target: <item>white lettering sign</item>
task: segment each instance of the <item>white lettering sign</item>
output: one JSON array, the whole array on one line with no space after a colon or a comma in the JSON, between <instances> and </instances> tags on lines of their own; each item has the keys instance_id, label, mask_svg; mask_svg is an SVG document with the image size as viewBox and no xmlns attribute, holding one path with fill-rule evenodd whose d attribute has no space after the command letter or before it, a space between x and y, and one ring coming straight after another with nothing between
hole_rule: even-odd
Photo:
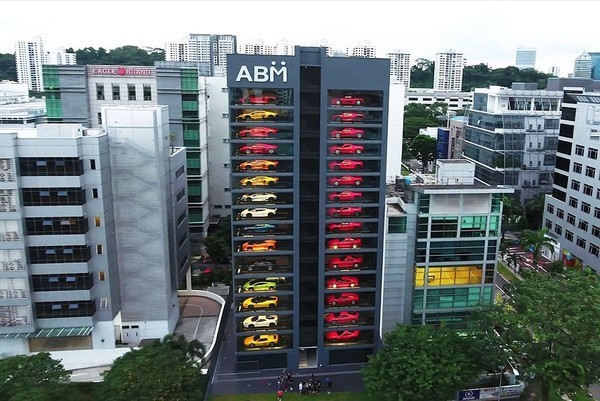
<instances>
[{"instance_id":1,"label":"white lettering sign","mask_svg":"<svg viewBox=\"0 0 600 401\"><path fill-rule=\"evenodd\" d=\"M285 60L280 62L280 68L277 68L277 63L273 60L270 67L262 66L254 66L251 72L247 66L241 66L236 78L236 83L246 79L249 82L275 82L275 77L281 77L282 82L287 83L287 69Z\"/></svg>"}]
</instances>

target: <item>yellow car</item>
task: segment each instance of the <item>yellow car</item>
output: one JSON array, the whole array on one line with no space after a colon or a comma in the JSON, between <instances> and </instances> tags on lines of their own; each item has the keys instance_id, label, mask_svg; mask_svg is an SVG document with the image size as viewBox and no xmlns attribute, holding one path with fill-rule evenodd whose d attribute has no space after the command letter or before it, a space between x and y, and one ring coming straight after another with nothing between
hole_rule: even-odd
<instances>
[{"instance_id":1,"label":"yellow car","mask_svg":"<svg viewBox=\"0 0 600 401\"><path fill-rule=\"evenodd\" d=\"M239 164L239 170L268 170L275 169L279 163L279 161L265 160L259 159L261 160L245 161Z\"/></svg>"},{"instance_id":2,"label":"yellow car","mask_svg":"<svg viewBox=\"0 0 600 401\"><path fill-rule=\"evenodd\" d=\"M246 113L243 113L237 116L237 120L254 120L275 119L278 115L278 113L270 111L264 110L257 110Z\"/></svg>"},{"instance_id":3,"label":"yellow car","mask_svg":"<svg viewBox=\"0 0 600 401\"><path fill-rule=\"evenodd\" d=\"M245 299L242 304L242 309L246 309L273 308L278 306L278 296L256 296L249 298Z\"/></svg>"},{"instance_id":4,"label":"yellow car","mask_svg":"<svg viewBox=\"0 0 600 401\"><path fill-rule=\"evenodd\" d=\"M244 346L249 348L260 347L273 347L278 344L279 340L278 334L261 334L259 335L249 336L244 339Z\"/></svg>"},{"instance_id":5,"label":"yellow car","mask_svg":"<svg viewBox=\"0 0 600 401\"><path fill-rule=\"evenodd\" d=\"M262 242L246 242L242 244L241 249L243 252L262 251L272 250L276 249L277 240L266 240Z\"/></svg>"},{"instance_id":6,"label":"yellow car","mask_svg":"<svg viewBox=\"0 0 600 401\"><path fill-rule=\"evenodd\" d=\"M268 186L272 184L276 184L278 182L279 178L280 177L262 176L256 176L252 177L246 177L239 181L242 186L249 186L247 185L256 186Z\"/></svg>"}]
</instances>

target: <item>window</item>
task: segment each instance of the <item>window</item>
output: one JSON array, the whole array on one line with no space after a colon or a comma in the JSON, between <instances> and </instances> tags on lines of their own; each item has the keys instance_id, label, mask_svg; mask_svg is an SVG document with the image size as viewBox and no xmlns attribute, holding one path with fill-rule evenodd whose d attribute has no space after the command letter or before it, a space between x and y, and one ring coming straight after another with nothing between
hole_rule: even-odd
<instances>
[{"instance_id":1,"label":"window","mask_svg":"<svg viewBox=\"0 0 600 401\"><path fill-rule=\"evenodd\" d=\"M598 238L600 238L600 227L593 225L591 231L592 235Z\"/></svg>"},{"instance_id":2,"label":"window","mask_svg":"<svg viewBox=\"0 0 600 401\"><path fill-rule=\"evenodd\" d=\"M99 274L99 281L105 281L106 279L106 275L104 271L100 271Z\"/></svg>"},{"instance_id":3,"label":"window","mask_svg":"<svg viewBox=\"0 0 600 401\"><path fill-rule=\"evenodd\" d=\"M100 227L101 225L101 218L97 216L95 218L95 225L96 227Z\"/></svg>"},{"instance_id":4,"label":"window","mask_svg":"<svg viewBox=\"0 0 600 401\"><path fill-rule=\"evenodd\" d=\"M403 216L399 217L390 217L388 220L388 232L391 233L406 233L407 227L406 225L407 221L407 217Z\"/></svg>"},{"instance_id":5,"label":"window","mask_svg":"<svg viewBox=\"0 0 600 401\"><path fill-rule=\"evenodd\" d=\"M574 237L574 235L571 231L567 230L565 230L565 237L568 241L572 242Z\"/></svg>"},{"instance_id":6,"label":"window","mask_svg":"<svg viewBox=\"0 0 600 401\"><path fill-rule=\"evenodd\" d=\"M182 166L176 170L176 178L179 178L185 171L185 170L184 166Z\"/></svg>"},{"instance_id":7,"label":"window","mask_svg":"<svg viewBox=\"0 0 600 401\"><path fill-rule=\"evenodd\" d=\"M90 162L90 168L91 170L95 170L96 168L96 164L95 159L91 159Z\"/></svg>"},{"instance_id":8,"label":"window","mask_svg":"<svg viewBox=\"0 0 600 401\"><path fill-rule=\"evenodd\" d=\"M574 190L579 191L580 187L580 182L576 180L572 180L571 183L571 189Z\"/></svg>"},{"instance_id":9,"label":"window","mask_svg":"<svg viewBox=\"0 0 600 401\"><path fill-rule=\"evenodd\" d=\"M556 212L557 217L563 219L564 217L564 211L562 209L558 208L557 209L557 214Z\"/></svg>"},{"instance_id":10,"label":"window","mask_svg":"<svg viewBox=\"0 0 600 401\"><path fill-rule=\"evenodd\" d=\"M99 112L97 114L97 120L99 125L103 124L102 123L102 114L103 113Z\"/></svg>"},{"instance_id":11,"label":"window","mask_svg":"<svg viewBox=\"0 0 600 401\"><path fill-rule=\"evenodd\" d=\"M584 185L583 192L585 195L592 196L593 192L593 187L591 185L585 184Z\"/></svg>"},{"instance_id":12,"label":"window","mask_svg":"<svg viewBox=\"0 0 600 401\"><path fill-rule=\"evenodd\" d=\"M96 88L97 100L103 100L105 99L104 92L104 84L96 83Z\"/></svg>"},{"instance_id":13,"label":"window","mask_svg":"<svg viewBox=\"0 0 600 401\"><path fill-rule=\"evenodd\" d=\"M593 159L595 159L594 160L598 158L598 149L593 148L589 148L588 151L588 158Z\"/></svg>"},{"instance_id":14,"label":"window","mask_svg":"<svg viewBox=\"0 0 600 401\"><path fill-rule=\"evenodd\" d=\"M595 256L598 257L600 253L600 248L594 244L590 244L589 247L588 251Z\"/></svg>"},{"instance_id":15,"label":"window","mask_svg":"<svg viewBox=\"0 0 600 401\"><path fill-rule=\"evenodd\" d=\"M178 203L185 195L185 188L183 189L177 194L176 199Z\"/></svg>"},{"instance_id":16,"label":"window","mask_svg":"<svg viewBox=\"0 0 600 401\"><path fill-rule=\"evenodd\" d=\"M596 218L600 218L600 208L596 207L595 208L594 213L594 217Z\"/></svg>"},{"instance_id":17,"label":"window","mask_svg":"<svg viewBox=\"0 0 600 401\"><path fill-rule=\"evenodd\" d=\"M106 298L101 298L100 300L100 304L99 308L102 310L103 310L107 309L108 305L108 299Z\"/></svg>"},{"instance_id":18,"label":"window","mask_svg":"<svg viewBox=\"0 0 600 401\"><path fill-rule=\"evenodd\" d=\"M575 154L579 156L584 156L585 148L585 147L580 145L576 145L575 150Z\"/></svg>"},{"instance_id":19,"label":"window","mask_svg":"<svg viewBox=\"0 0 600 401\"><path fill-rule=\"evenodd\" d=\"M568 215L567 213L567 223L572 224L570 225L575 225L576 218L575 217L575 216L569 213Z\"/></svg>"},{"instance_id":20,"label":"window","mask_svg":"<svg viewBox=\"0 0 600 401\"><path fill-rule=\"evenodd\" d=\"M112 100L120 100L120 85L118 84L112 84Z\"/></svg>"},{"instance_id":21,"label":"window","mask_svg":"<svg viewBox=\"0 0 600 401\"><path fill-rule=\"evenodd\" d=\"M578 224L578 228L582 230L587 232L588 228L588 222L580 219Z\"/></svg>"},{"instance_id":22,"label":"window","mask_svg":"<svg viewBox=\"0 0 600 401\"><path fill-rule=\"evenodd\" d=\"M584 249L586 248L586 240L578 236L577 238L576 245Z\"/></svg>"},{"instance_id":23,"label":"window","mask_svg":"<svg viewBox=\"0 0 600 401\"><path fill-rule=\"evenodd\" d=\"M580 163L574 163L573 167L573 171L576 173L581 173L582 171L582 164Z\"/></svg>"},{"instance_id":24,"label":"window","mask_svg":"<svg viewBox=\"0 0 600 401\"><path fill-rule=\"evenodd\" d=\"M99 197L98 194L98 190L97 188L93 188L92 191L92 196L93 198L97 198Z\"/></svg>"},{"instance_id":25,"label":"window","mask_svg":"<svg viewBox=\"0 0 600 401\"><path fill-rule=\"evenodd\" d=\"M581 208L581 209L584 213L589 214L591 210L591 205L589 203L583 202L582 201Z\"/></svg>"},{"instance_id":26,"label":"window","mask_svg":"<svg viewBox=\"0 0 600 401\"><path fill-rule=\"evenodd\" d=\"M554 212L554 206L549 204L547 206L547 212L551 214L555 213Z\"/></svg>"},{"instance_id":27,"label":"window","mask_svg":"<svg viewBox=\"0 0 600 401\"><path fill-rule=\"evenodd\" d=\"M151 87L150 85L144 84L143 87L143 100L146 101L150 101L152 100Z\"/></svg>"},{"instance_id":28,"label":"window","mask_svg":"<svg viewBox=\"0 0 600 401\"><path fill-rule=\"evenodd\" d=\"M553 225L552 221L551 221L547 219L546 219L545 223L545 227L549 229L550 230L552 229Z\"/></svg>"},{"instance_id":29,"label":"window","mask_svg":"<svg viewBox=\"0 0 600 401\"><path fill-rule=\"evenodd\" d=\"M586 166L586 176L593 178L595 178L595 173L596 169L595 168L590 166Z\"/></svg>"},{"instance_id":30,"label":"window","mask_svg":"<svg viewBox=\"0 0 600 401\"><path fill-rule=\"evenodd\" d=\"M574 207L572 208L577 208L578 206L578 201L577 199L573 197L569 197L569 206Z\"/></svg>"},{"instance_id":31,"label":"window","mask_svg":"<svg viewBox=\"0 0 600 401\"><path fill-rule=\"evenodd\" d=\"M97 254L100 255L103 253L103 249L102 245L97 245Z\"/></svg>"},{"instance_id":32,"label":"window","mask_svg":"<svg viewBox=\"0 0 600 401\"><path fill-rule=\"evenodd\" d=\"M562 233L562 227L559 225L554 225L554 230L556 234L561 235Z\"/></svg>"},{"instance_id":33,"label":"window","mask_svg":"<svg viewBox=\"0 0 600 401\"><path fill-rule=\"evenodd\" d=\"M136 100L136 89L134 84L129 84L127 85L128 91L128 100Z\"/></svg>"},{"instance_id":34,"label":"window","mask_svg":"<svg viewBox=\"0 0 600 401\"><path fill-rule=\"evenodd\" d=\"M224 190L224 192L230 192L231 190L231 188L227 187L225 187Z\"/></svg>"}]
</instances>

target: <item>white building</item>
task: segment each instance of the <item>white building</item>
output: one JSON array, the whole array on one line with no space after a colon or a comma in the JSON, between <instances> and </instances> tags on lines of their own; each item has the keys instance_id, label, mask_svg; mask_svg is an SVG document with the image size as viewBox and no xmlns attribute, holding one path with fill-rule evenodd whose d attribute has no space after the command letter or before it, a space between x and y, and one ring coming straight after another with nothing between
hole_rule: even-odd
<instances>
[{"instance_id":1,"label":"white building","mask_svg":"<svg viewBox=\"0 0 600 401\"><path fill-rule=\"evenodd\" d=\"M63 50L59 49L54 49L49 51L45 52L45 55L43 64L66 65L76 65L76 53L67 53Z\"/></svg>"},{"instance_id":2,"label":"white building","mask_svg":"<svg viewBox=\"0 0 600 401\"><path fill-rule=\"evenodd\" d=\"M438 102L444 103L448 105L448 111L454 111L463 110L471 106L473 93L471 92L458 92L439 91L432 89L408 89L406 92L406 104L411 103L416 103L428 105Z\"/></svg>"},{"instance_id":3,"label":"white building","mask_svg":"<svg viewBox=\"0 0 600 401\"><path fill-rule=\"evenodd\" d=\"M437 53L436 56L434 76L434 82L433 89L439 91L461 91L462 86L463 70L465 64L465 60L463 54L451 49L445 52Z\"/></svg>"},{"instance_id":4,"label":"white building","mask_svg":"<svg viewBox=\"0 0 600 401\"><path fill-rule=\"evenodd\" d=\"M273 44L268 44L262 39L255 39L244 43L238 44L238 54L259 55L294 55L294 45L290 45L287 39L281 39Z\"/></svg>"},{"instance_id":5,"label":"white building","mask_svg":"<svg viewBox=\"0 0 600 401\"><path fill-rule=\"evenodd\" d=\"M524 69L535 68L536 56L536 48L517 47L516 53L515 66L520 69Z\"/></svg>"},{"instance_id":6,"label":"white building","mask_svg":"<svg viewBox=\"0 0 600 401\"><path fill-rule=\"evenodd\" d=\"M0 104L24 103L29 101L28 87L27 84L14 82L10 81L0 81Z\"/></svg>"},{"instance_id":7,"label":"white building","mask_svg":"<svg viewBox=\"0 0 600 401\"><path fill-rule=\"evenodd\" d=\"M392 80L398 81L404 84L405 88L410 88L410 80L411 68L410 61L411 55L400 50L396 50L398 51L387 53L386 55L390 60L390 75Z\"/></svg>"},{"instance_id":8,"label":"white building","mask_svg":"<svg viewBox=\"0 0 600 401\"><path fill-rule=\"evenodd\" d=\"M592 68L592 63L591 56L585 51L577 57L574 63L573 78L591 78Z\"/></svg>"},{"instance_id":9,"label":"white building","mask_svg":"<svg viewBox=\"0 0 600 401\"><path fill-rule=\"evenodd\" d=\"M19 83L27 84L29 90L40 92L43 90L42 75L42 66L45 56L42 38L38 37L27 40L19 41L15 42L15 55L17 74L17 79Z\"/></svg>"},{"instance_id":10,"label":"white building","mask_svg":"<svg viewBox=\"0 0 600 401\"><path fill-rule=\"evenodd\" d=\"M208 65L207 75L211 76L216 75L225 76L227 67L226 60L228 54L235 54L237 46L235 35L223 34L190 34L187 40L175 42L170 42L165 45L165 61L177 61L192 62L205 65Z\"/></svg>"},{"instance_id":11,"label":"white building","mask_svg":"<svg viewBox=\"0 0 600 401\"><path fill-rule=\"evenodd\" d=\"M377 58L377 52L376 48L367 43L361 45L353 47L346 48L346 56L348 57Z\"/></svg>"},{"instance_id":12,"label":"white building","mask_svg":"<svg viewBox=\"0 0 600 401\"><path fill-rule=\"evenodd\" d=\"M549 67L547 72L552 75L556 77L560 77L560 67L558 66L553 66Z\"/></svg>"}]
</instances>

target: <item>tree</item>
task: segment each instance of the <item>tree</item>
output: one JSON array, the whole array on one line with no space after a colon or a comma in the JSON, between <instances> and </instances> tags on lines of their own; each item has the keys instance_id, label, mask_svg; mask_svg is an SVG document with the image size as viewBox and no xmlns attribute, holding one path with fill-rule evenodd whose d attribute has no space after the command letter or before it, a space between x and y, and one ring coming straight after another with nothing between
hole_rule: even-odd
<instances>
[{"instance_id":1,"label":"tree","mask_svg":"<svg viewBox=\"0 0 600 401\"><path fill-rule=\"evenodd\" d=\"M6 54L0 53L0 81L5 80L13 81L17 82L16 62L14 54Z\"/></svg>"},{"instance_id":2,"label":"tree","mask_svg":"<svg viewBox=\"0 0 600 401\"><path fill-rule=\"evenodd\" d=\"M503 196L502 199L503 208L502 221L502 226L501 241L504 241L506 231L514 230L518 226L521 221L523 217L523 208L514 197Z\"/></svg>"},{"instance_id":3,"label":"tree","mask_svg":"<svg viewBox=\"0 0 600 401\"><path fill-rule=\"evenodd\" d=\"M527 199L525 202L523 214L525 218L528 228L534 230L540 229L542 223L544 211L545 203L545 194L541 193L534 197Z\"/></svg>"},{"instance_id":4,"label":"tree","mask_svg":"<svg viewBox=\"0 0 600 401\"><path fill-rule=\"evenodd\" d=\"M426 135L419 135L410 143L410 151L413 157L422 162L422 173L425 173L427 164L434 160L435 156L436 148L436 143L437 141L433 138Z\"/></svg>"},{"instance_id":5,"label":"tree","mask_svg":"<svg viewBox=\"0 0 600 401\"><path fill-rule=\"evenodd\" d=\"M410 88L433 88L434 74L434 65L435 63L427 59L422 58L418 58L415 63L411 68Z\"/></svg>"},{"instance_id":6,"label":"tree","mask_svg":"<svg viewBox=\"0 0 600 401\"><path fill-rule=\"evenodd\" d=\"M597 321L600 314L600 284L598 276L594 273L567 270L560 274L526 274L524 280L518 280L510 284L510 296L504 303L485 307L474 322L481 322L483 328L487 328L491 338L500 342L505 349L510 350L522 373L532 376L541 388L542 401L548 401L550 390L555 390L562 394L571 394L600 380L600 326ZM496 333L492 332L492 327L497 327Z\"/></svg>"},{"instance_id":7,"label":"tree","mask_svg":"<svg viewBox=\"0 0 600 401\"><path fill-rule=\"evenodd\" d=\"M70 377L69 373L65 371L61 362L51 358L49 353L43 352L29 356L21 355L0 359L0 393L6 400L23 392L28 391L40 385L58 384L67 383Z\"/></svg>"},{"instance_id":8,"label":"tree","mask_svg":"<svg viewBox=\"0 0 600 401\"><path fill-rule=\"evenodd\" d=\"M363 380L370 394L377 394L378 399L389 401L444 401L455 398L457 391L470 387L483 371L481 361L486 359L484 349L481 342L470 336L462 336L448 328L427 326L398 326L395 330L385 335L383 347L375 355L371 356L368 363L362 370Z\"/></svg>"},{"instance_id":9,"label":"tree","mask_svg":"<svg viewBox=\"0 0 600 401\"><path fill-rule=\"evenodd\" d=\"M520 238L520 243L524 249L531 249L532 253L535 270L537 271L542 251L545 249L553 250L557 243L554 239L548 236L548 228L544 228L539 230L530 230L528 229L523 231Z\"/></svg>"},{"instance_id":10,"label":"tree","mask_svg":"<svg viewBox=\"0 0 600 401\"><path fill-rule=\"evenodd\" d=\"M204 239L204 243L207 252L212 260L216 263L228 263L230 254L231 254L230 249L231 244L225 240L222 236L214 235L210 235Z\"/></svg>"},{"instance_id":11,"label":"tree","mask_svg":"<svg viewBox=\"0 0 600 401\"><path fill-rule=\"evenodd\" d=\"M113 401L146 400L167 400L182 401L203 399L206 387L206 381L201 372L200 363L190 354L189 345L184 338L168 336L161 341L129 352L115 360L111 368L103 373L104 380L103 387L104 398Z\"/></svg>"}]
</instances>

